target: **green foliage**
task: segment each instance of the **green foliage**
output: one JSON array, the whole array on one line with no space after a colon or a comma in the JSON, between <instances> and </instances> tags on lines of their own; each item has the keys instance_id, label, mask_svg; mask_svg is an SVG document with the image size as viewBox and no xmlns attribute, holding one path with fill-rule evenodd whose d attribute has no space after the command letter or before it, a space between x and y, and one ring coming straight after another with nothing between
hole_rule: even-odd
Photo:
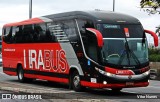
<instances>
[{"instance_id":1,"label":"green foliage","mask_svg":"<svg viewBox=\"0 0 160 102\"><path fill-rule=\"evenodd\" d=\"M150 55L149 56L149 61L152 62L160 62L160 55L154 54Z\"/></svg>"},{"instance_id":2,"label":"green foliage","mask_svg":"<svg viewBox=\"0 0 160 102\"><path fill-rule=\"evenodd\" d=\"M152 62L160 62L160 49L149 49L149 60Z\"/></svg>"},{"instance_id":3,"label":"green foliage","mask_svg":"<svg viewBox=\"0 0 160 102\"><path fill-rule=\"evenodd\" d=\"M146 11L150 14L152 14L159 13L160 15L160 11L156 10L159 8L160 8L160 0L141 0L140 5L140 7L144 9L144 8L148 8L144 10Z\"/></svg>"},{"instance_id":4,"label":"green foliage","mask_svg":"<svg viewBox=\"0 0 160 102\"><path fill-rule=\"evenodd\" d=\"M149 55L156 54L160 54L160 49L149 49Z\"/></svg>"},{"instance_id":5,"label":"green foliage","mask_svg":"<svg viewBox=\"0 0 160 102\"><path fill-rule=\"evenodd\" d=\"M141 0L140 4L142 8L146 6L154 7L155 9L159 7L160 7L160 0Z\"/></svg>"}]
</instances>

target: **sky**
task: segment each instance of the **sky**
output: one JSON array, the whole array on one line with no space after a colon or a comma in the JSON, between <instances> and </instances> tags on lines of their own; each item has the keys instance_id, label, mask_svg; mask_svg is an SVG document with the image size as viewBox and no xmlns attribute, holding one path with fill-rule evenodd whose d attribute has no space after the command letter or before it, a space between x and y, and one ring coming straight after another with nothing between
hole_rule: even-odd
<instances>
[{"instance_id":1,"label":"sky","mask_svg":"<svg viewBox=\"0 0 160 102\"><path fill-rule=\"evenodd\" d=\"M33 10L32 17L37 17L52 14L64 12L73 11L79 10L77 11L88 10L93 10L98 9L102 10L111 11L113 10L113 0L32 0L33 4ZM156 28L155 27L160 25L160 14L150 15L142 10L139 5L141 0L115 0L115 12L117 12L127 14L135 17L139 19L145 29L151 30L155 32ZM2 28L4 24L14 22L25 20L29 18L29 0L0 0L0 33L1 31L2 33Z\"/></svg>"}]
</instances>

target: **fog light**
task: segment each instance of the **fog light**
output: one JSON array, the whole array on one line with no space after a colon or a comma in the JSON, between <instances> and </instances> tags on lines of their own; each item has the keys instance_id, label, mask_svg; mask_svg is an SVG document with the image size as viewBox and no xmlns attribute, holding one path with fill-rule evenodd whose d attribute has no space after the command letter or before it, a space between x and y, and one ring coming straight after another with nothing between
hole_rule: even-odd
<instances>
[{"instance_id":1,"label":"fog light","mask_svg":"<svg viewBox=\"0 0 160 102\"><path fill-rule=\"evenodd\" d=\"M110 73L106 73L107 76L112 76L112 74Z\"/></svg>"},{"instance_id":2,"label":"fog light","mask_svg":"<svg viewBox=\"0 0 160 102\"><path fill-rule=\"evenodd\" d=\"M103 81L103 84L107 84L107 82L105 81Z\"/></svg>"}]
</instances>

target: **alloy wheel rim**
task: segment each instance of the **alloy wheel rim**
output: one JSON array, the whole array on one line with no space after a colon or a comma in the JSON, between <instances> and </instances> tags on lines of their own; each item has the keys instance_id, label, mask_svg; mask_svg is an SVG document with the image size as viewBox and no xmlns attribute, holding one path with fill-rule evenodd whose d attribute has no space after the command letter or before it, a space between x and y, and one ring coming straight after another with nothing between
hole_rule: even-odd
<instances>
[{"instance_id":1,"label":"alloy wheel rim","mask_svg":"<svg viewBox=\"0 0 160 102\"><path fill-rule=\"evenodd\" d=\"M80 79L78 75L74 77L73 82L75 87L78 87L80 82Z\"/></svg>"},{"instance_id":2,"label":"alloy wheel rim","mask_svg":"<svg viewBox=\"0 0 160 102\"><path fill-rule=\"evenodd\" d=\"M22 74L22 70L20 70L19 73L19 79L22 80L23 75Z\"/></svg>"}]
</instances>

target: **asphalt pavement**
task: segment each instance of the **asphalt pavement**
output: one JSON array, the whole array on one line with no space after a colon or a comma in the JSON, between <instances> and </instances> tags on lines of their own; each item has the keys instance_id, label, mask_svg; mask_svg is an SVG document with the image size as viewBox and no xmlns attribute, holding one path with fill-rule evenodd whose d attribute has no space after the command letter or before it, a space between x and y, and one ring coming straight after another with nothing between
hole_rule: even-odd
<instances>
[{"instance_id":1,"label":"asphalt pavement","mask_svg":"<svg viewBox=\"0 0 160 102\"><path fill-rule=\"evenodd\" d=\"M75 102L160 102L160 81L150 80L150 84L148 87L132 88L126 88L121 91L122 92L117 93L113 93L111 90L107 89L91 89L87 88L84 92L76 92L72 90L69 90L67 85L54 83L48 83L47 81L41 80L36 80L31 83L22 83L18 82L18 80L17 76L9 76L3 73L1 66L0 69L0 96L2 102L23 102L27 101L26 102L30 101L37 102L41 101L42 102L53 102L51 101L57 102L61 102L65 101L70 102L70 101ZM22 95L20 96L33 94L36 95L41 95L43 99L30 99L32 100L24 99L16 99L8 100L10 99L4 100L2 98L2 92L4 95L7 91L8 92L12 95L16 93L18 95Z\"/></svg>"}]
</instances>

